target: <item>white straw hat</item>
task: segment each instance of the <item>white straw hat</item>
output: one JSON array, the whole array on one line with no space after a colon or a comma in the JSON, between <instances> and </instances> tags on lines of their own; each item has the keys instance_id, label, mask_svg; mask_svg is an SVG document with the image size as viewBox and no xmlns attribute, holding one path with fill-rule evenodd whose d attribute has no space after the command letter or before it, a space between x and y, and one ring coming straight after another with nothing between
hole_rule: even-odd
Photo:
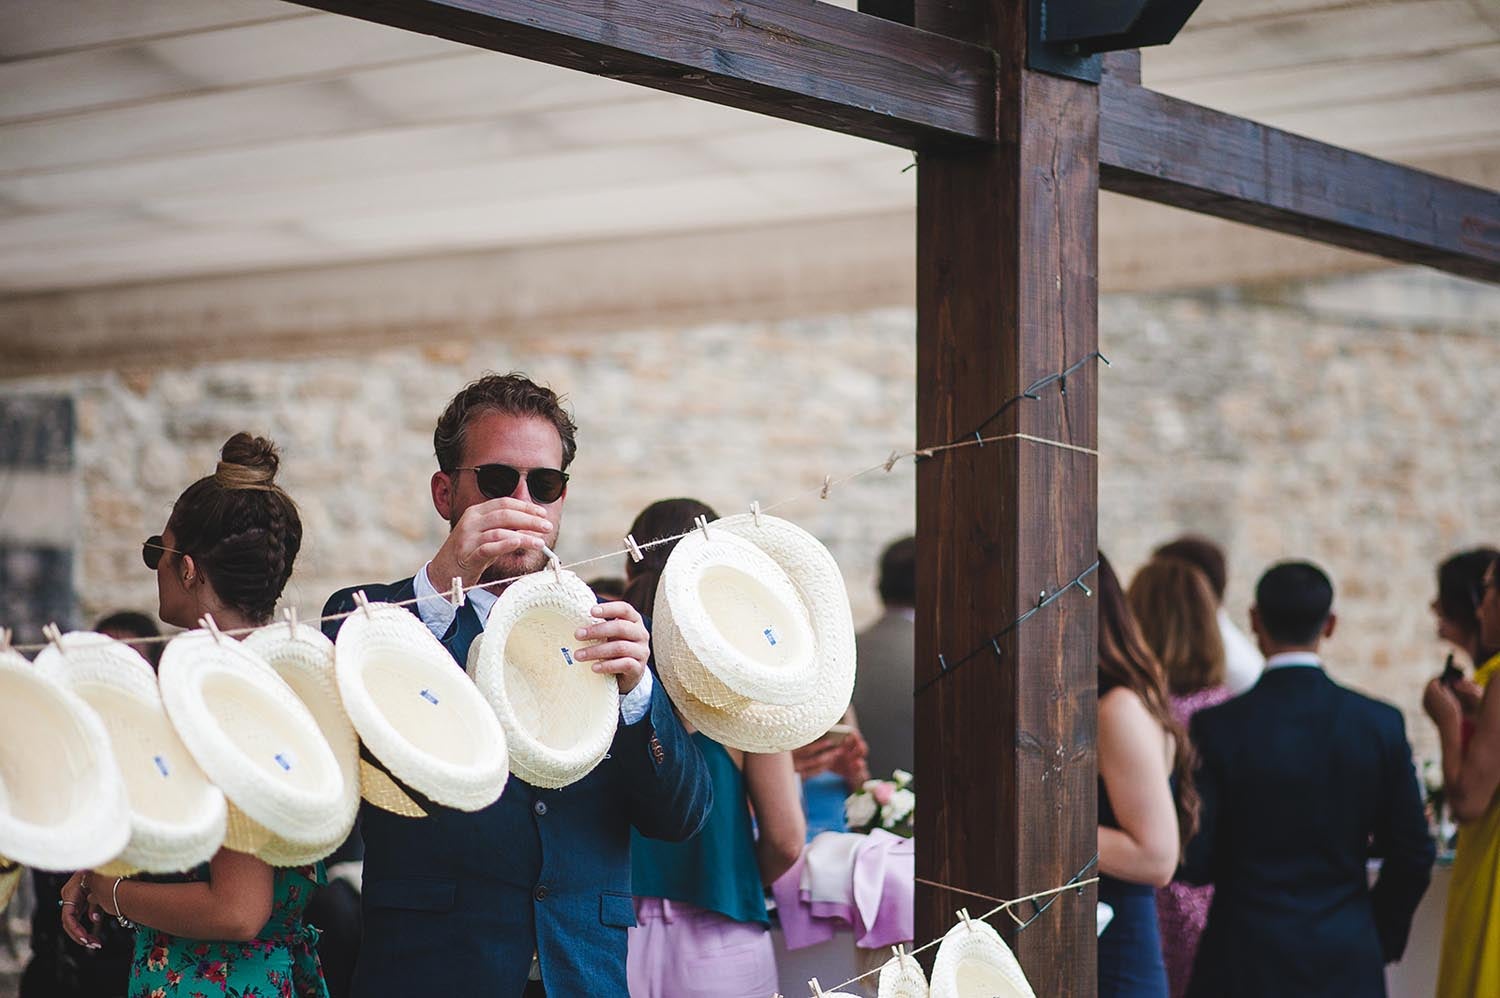
<instances>
[{"instance_id":1,"label":"white straw hat","mask_svg":"<svg viewBox=\"0 0 1500 998\"><path fill-rule=\"evenodd\" d=\"M879 974L877 998L928 998L929 994L928 984L920 964L912 955L903 951L894 956L883 965Z\"/></svg>"},{"instance_id":2,"label":"white straw hat","mask_svg":"<svg viewBox=\"0 0 1500 998\"><path fill-rule=\"evenodd\" d=\"M826 732L847 710L853 690L855 671L854 628L843 578L830 552L809 533L786 520L764 514L742 514L715 521L708 527L715 536L726 533L750 542L779 567L794 588L805 620L811 630L814 685L802 701L786 705L752 701L730 708L719 708L696 699L683 681L683 674L703 667L682 634L676 620L677 606L660 586L654 607L653 642L660 679L679 710L696 728L723 744L750 752L775 753L806 745Z\"/></svg>"},{"instance_id":3,"label":"white straw hat","mask_svg":"<svg viewBox=\"0 0 1500 998\"><path fill-rule=\"evenodd\" d=\"M336 641L336 675L344 708L363 742L362 793L372 804L406 815L422 815L428 810L422 800L463 811L477 811L491 804L501 796L508 773L505 735L491 707L439 641L417 616L391 604L366 602L362 593L355 595L360 608L343 620Z\"/></svg>"},{"instance_id":4,"label":"white straw hat","mask_svg":"<svg viewBox=\"0 0 1500 998\"><path fill-rule=\"evenodd\" d=\"M995 929L986 922L978 918L961 920L945 934L935 958L930 990L931 998L965 998L974 994L997 998L1037 998L1013 953Z\"/></svg>"},{"instance_id":5,"label":"white straw hat","mask_svg":"<svg viewBox=\"0 0 1500 998\"><path fill-rule=\"evenodd\" d=\"M102 866L119 856L130 838L130 807L104 724L87 704L63 686L40 673L13 649L0 650L0 813L0 855L24 866L51 871L70 871Z\"/></svg>"},{"instance_id":6,"label":"white straw hat","mask_svg":"<svg viewBox=\"0 0 1500 998\"><path fill-rule=\"evenodd\" d=\"M343 708L336 680L334 644L319 629L303 624L288 623L259 629L246 637L245 646L256 652L284 680L310 712L333 753L342 778L338 798L329 805L339 816L335 833L323 842L301 844L274 837L259 849L258 855L272 866L287 867L305 865L324 858L338 848L349 835L356 820L360 798L360 766L358 737Z\"/></svg>"},{"instance_id":7,"label":"white straw hat","mask_svg":"<svg viewBox=\"0 0 1500 998\"><path fill-rule=\"evenodd\" d=\"M222 789L231 806L224 845L228 848L258 854L276 836L304 846L325 842L337 835L342 818L330 804L339 798L342 779L337 761L307 707L258 654L237 641L206 630L192 630L179 635L166 645L159 667L159 682L166 711L186 747L211 780Z\"/></svg>"},{"instance_id":8,"label":"white straw hat","mask_svg":"<svg viewBox=\"0 0 1500 998\"><path fill-rule=\"evenodd\" d=\"M785 706L800 703L810 695L819 679L812 632L793 583L779 565L754 545L716 526L694 531L677 542L662 573L657 598L669 601L676 632L691 654L674 658L680 683L700 704L732 710L752 702Z\"/></svg>"},{"instance_id":9,"label":"white straw hat","mask_svg":"<svg viewBox=\"0 0 1500 998\"><path fill-rule=\"evenodd\" d=\"M589 662L575 660L574 652L590 643L580 644L574 636L576 629L600 622L590 614L597 601L592 591L572 572L545 570L510 582L492 609L476 653L471 648L472 676L504 728L511 772L536 787L554 789L570 785L587 775L606 756L615 734L619 716L619 686L615 675L595 672Z\"/></svg>"},{"instance_id":10,"label":"white straw hat","mask_svg":"<svg viewBox=\"0 0 1500 998\"><path fill-rule=\"evenodd\" d=\"M138 871L165 873L190 869L209 860L224 842L227 814L224 793L209 780L183 744L164 710L154 670L132 647L99 633L73 632L62 635L38 654L33 667L73 691L96 712L108 733L130 806L130 841L116 860L98 869L107 875L125 876Z\"/></svg>"}]
</instances>

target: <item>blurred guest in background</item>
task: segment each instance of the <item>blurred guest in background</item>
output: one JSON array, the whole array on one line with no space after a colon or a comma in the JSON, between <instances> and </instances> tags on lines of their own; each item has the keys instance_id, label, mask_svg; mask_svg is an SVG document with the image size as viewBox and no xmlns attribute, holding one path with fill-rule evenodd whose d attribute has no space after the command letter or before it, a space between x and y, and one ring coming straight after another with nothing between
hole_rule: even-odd
<instances>
[{"instance_id":1,"label":"blurred guest in background","mask_svg":"<svg viewBox=\"0 0 1500 998\"><path fill-rule=\"evenodd\" d=\"M589 587L595 593L598 598L607 602L623 600L627 585L626 578L609 576L595 578L586 582ZM638 608L643 615L650 616L651 608L647 607L643 609Z\"/></svg>"},{"instance_id":2,"label":"blurred guest in background","mask_svg":"<svg viewBox=\"0 0 1500 998\"><path fill-rule=\"evenodd\" d=\"M1218 600L1206 576L1193 563L1177 558L1154 558L1139 570L1129 586L1128 600L1147 643L1165 671L1173 719L1184 731L1197 710L1223 702L1230 695L1223 685L1225 667L1223 646L1217 621ZM1171 998L1181 998L1187 991L1198 941L1206 923L1213 886L1194 886L1176 880L1156 892L1157 908Z\"/></svg>"},{"instance_id":3,"label":"blurred guest in background","mask_svg":"<svg viewBox=\"0 0 1500 998\"><path fill-rule=\"evenodd\" d=\"M789 753L757 754L726 747L701 732L691 733L709 769L714 801L702 830L682 843L649 839L632 830L632 876L638 925L628 930L627 978L633 998L764 998L777 990L778 978L763 888L789 869L800 856L805 830L797 776ZM642 543L690 531L697 516L718 519L711 507L692 499L668 499L652 504L637 517L629 532ZM649 617L672 543L644 549L644 560L628 564L627 602Z\"/></svg>"},{"instance_id":4,"label":"blurred guest in background","mask_svg":"<svg viewBox=\"0 0 1500 998\"><path fill-rule=\"evenodd\" d=\"M1191 777L1192 754L1182 730L1172 717L1162 668L1147 645L1109 561L1101 553L1098 578L1099 617L1098 634L1099 901L1109 904L1115 914L1098 941L1098 995L1102 998L1167 998L1168 985L1162 952L1154 889L1167 885L1177 867L1184 840L1194 829L1197 801Z\"/></svg>"},{"instance_id":5,"label":"blurred guest in background","mask_svg":"<svg viewBox=\"0 0 1500 998\"><path fill-rule=\"evenodd\" d=\"M1500 994L1500 876L1500 811L1495 794L1500 785L1500 684L1491 682L1500 667L1500 592L1496 585L1500 563L1489 548L1452 557L1439 569L1439 595L1433 606L1439 617L1439 635L1466 651L1477 667L1473 681L1454 675L1434 677L1424 692L1423 708L1439 728L1446 801L1460 827L1450 883L1436 993L1440 998ZM1472 571L1475 561L1487 560L1476 582ZM1465 717L1470 718L1469 737L1465 738Z\"/></svg>"},{"instance_id":6,"label":"blurred guest in background","mask_svg":"<svg viewBox=\"0 0 1500 998\"><path fill-rule=\"evenodd\" d=\"M884 608L883 616L856 637L857 676L852 701L858 729L869 744L868 768L878 777L887 780L895 769L914 771L914 728L913 679L916 588L915 538L909 536L890 543L881 556L878 589Z\"/></svg>"},{"instance_id":7,"label":"blurred guest in background","mask_svg":"<svg viewBox=\"0 0 1500 998\"><path fill-rule=\"evenodd\" d=\"M162 632L154 619L145 613L127 610L112 613L102 618L94 625L93 630L125 642L159 638ZM165 642L151 641L146 643L136 643L132 645L154 669L158 666Z\"/></svg>"},{"instance_id":8,"label":"blurred guest in background","mask_svg":"<svg viewBox=\"0 0 1500 998\"><path fill-rule=\"evenodd\" d=\"M1212 541L1198 535L1184 535L1158 548L1153 554L1154 558L1177 558L1190 562L1202 571L1213 589L1217 606L1217 618L1225 653L1225 685L1231 695L1238 695L1255 684L1264 666L1264 659L1254 643L1233 623L1223 605L1227 582L1227 561L1222 548Z\"/></svg>"},{"instance_id":9,"label":"blurred guest in background","mask_svg":"<svg viewBox=\"0 0 1500 998\"><path fill-rule=\"evenodd\" d=\"M1252 628L1267 659L1264 675L1249 692L1195 715L1190 731L1201 761L1197 774L1202 800L1201 830L1189 845L1181 876L1192 883L1213 883L1216 888L1188 993L1199 998L1234 996L1355 998L1386 996L1384 965L1402 957L1414 912L1428 884L1434 853L1400 710L1337 685L1324 672L1318 648L1334 632L1333 587L1326 574L1310 563L1292 562L1274 566L1259 579L1251 612ZM1383 863L1372 887L1367 863L1377 856Z\"/></svg>"}]
</instances>

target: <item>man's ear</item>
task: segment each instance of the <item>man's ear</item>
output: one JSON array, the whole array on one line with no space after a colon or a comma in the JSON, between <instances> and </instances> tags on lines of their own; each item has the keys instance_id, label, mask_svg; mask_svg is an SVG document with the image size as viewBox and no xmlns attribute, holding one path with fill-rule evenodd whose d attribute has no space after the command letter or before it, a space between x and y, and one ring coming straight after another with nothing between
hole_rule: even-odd
<instances>
[{"instance_id":1,"label":"man's ear","mask_svg":"<svg viewBox=\"0 0 1500 998\"><path fill-rule=\"evenodd\" d=\"M435 508L445 522L452 522L451 513L453 506L453 484L451 475L447 472L440 470L433 474L430 483L432 498Z\"/></svg>"},{"instance_id":2,"label":"man's ear","mask_svg":"<svg viewBox=\"0 0 1500 998\"><path fill-rule=\"evenodd\" d=\"M1323 639L1331 638L1335 630L1337 622L1337 614L1330 612L1323 626L1322 635Z\"/></svg>"}]
</instances>

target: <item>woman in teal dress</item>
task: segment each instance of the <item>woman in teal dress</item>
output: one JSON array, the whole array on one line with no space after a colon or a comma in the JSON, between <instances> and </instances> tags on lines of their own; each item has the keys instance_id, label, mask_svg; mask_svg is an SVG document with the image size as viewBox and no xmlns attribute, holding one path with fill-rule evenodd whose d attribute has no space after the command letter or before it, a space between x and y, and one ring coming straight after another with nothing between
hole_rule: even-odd
<instances>
[{"instance_id":1,"label":"woman in teal dress","mask_svg":"<svg viewBox=\"0 0 1500 998\"><path fill-rule=\"evenodd\" d=\"M302 913L314 887L325 882L322 866L277 870L252 855L221 848L208 864L179 877L130 879L81 870L64 885L59 903L64 930L77 943L94 949L99 942L90 930L105 916L136 928L133 962L126 994L134 998L328 998L315 950L316 931L303 923ZM225 631L268 624L300 548L301 525L295 504L275 482L279 459L272 442L240 432L226 441L216 472L192 484L177 500L163 532L146 540L142 558L157 575L160 619L169 624L189 628L209 612Z\"/></svg>"}]
</instances>

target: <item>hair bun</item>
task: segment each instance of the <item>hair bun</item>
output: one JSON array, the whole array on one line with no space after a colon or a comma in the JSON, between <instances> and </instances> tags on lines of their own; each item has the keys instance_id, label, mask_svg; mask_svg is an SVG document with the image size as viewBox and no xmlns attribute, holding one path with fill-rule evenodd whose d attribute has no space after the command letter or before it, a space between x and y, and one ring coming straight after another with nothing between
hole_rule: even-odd
<instances>
[{"instance_id":1,"label":"hair bun","mask_svg":"<svg viewBox=\"0 0 1500 998\"><path fill-rule=\"evenodd\" d=\"M280 460L275 444L266 438L242 431L232 436L223 446L214 477L217 484L226 489L269 489L273 487Z\"/></svg>"}]
</instances>

